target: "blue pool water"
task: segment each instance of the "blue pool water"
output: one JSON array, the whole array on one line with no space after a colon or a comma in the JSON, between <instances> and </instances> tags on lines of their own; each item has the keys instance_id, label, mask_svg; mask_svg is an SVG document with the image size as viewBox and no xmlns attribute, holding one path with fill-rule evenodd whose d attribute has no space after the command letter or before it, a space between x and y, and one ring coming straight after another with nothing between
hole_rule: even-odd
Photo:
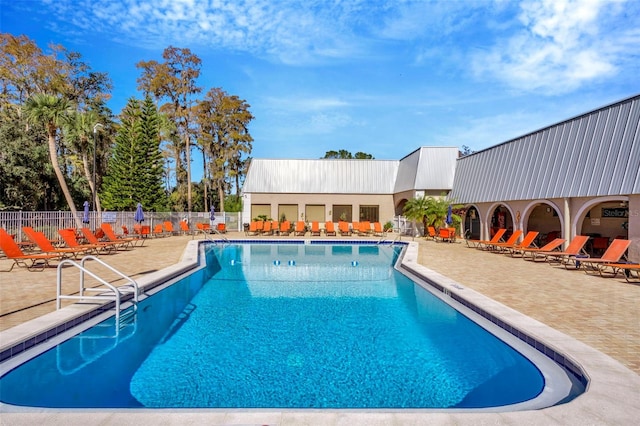
<instances>
[{"instance_id":1,"label":"blue pool water","mask_svg":"<svg viewBox=\"0 0 640 426\"><path fill-rule=\"evenodd\" d=\"M525 357L392 268L400 248L362 245L289 245L265 244L217 246L208 251L208 267L140 302L135 320L114 338L113 318L75 337L11 371L0 379L0 397L4 403L48 407L199 407L244 408L466 408L502 406L532 399L541 392L545 382L539 370Z\"/></svg>"}]
</instances>

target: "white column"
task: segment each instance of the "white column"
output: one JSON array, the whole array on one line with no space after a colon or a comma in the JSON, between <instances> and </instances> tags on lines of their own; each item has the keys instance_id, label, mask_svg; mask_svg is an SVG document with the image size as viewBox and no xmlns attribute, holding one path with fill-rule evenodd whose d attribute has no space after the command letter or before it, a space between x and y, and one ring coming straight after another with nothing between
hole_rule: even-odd
<instances>
[{"instance_id":1,"label":"white column","mask_svg":"<svg viewBox=\"0 0 640 426\"><path fill-rule=\"evenodd\" d=\"M566 248L570 241L571 241L573 232L572 233L571 224L572 224L570 206L569 202L569 198L563 198L563 208L564 206L563 213L564 217L563 232L563 237L565 240L564 247Z\"/></svg>"}]
</instances>

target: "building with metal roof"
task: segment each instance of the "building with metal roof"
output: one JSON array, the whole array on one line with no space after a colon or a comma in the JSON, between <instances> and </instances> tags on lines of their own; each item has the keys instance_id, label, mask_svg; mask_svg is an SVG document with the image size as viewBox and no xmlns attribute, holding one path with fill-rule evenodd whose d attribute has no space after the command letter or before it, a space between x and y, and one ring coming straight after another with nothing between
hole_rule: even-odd
<instances>
[{"instance_id":1,"label":"building with metal roof","mask_svg":"<svg viewBox=\"0 0 640 426\"><path fill-rule=\"evenodd\" d=\"M397 215L402 213L402 208L407 200L416 196L446 194L451 190L458 151L457 147L421 147L400 160L286 159L252 159L243 188L244 207L243 219L245 223L256 217L262 216L276 220L286 219L292 221L300 220L324 222L330 220L336 222L341 218L350 221L364 220L385 222L390 221Z\"/></svg>"},{"instance_id":2,"label":"building with metal roof","mask_svg":"<svg viewBox=\"0 0 640 426\"><path fill-rule=\"evenodd\" d=\"M488 239L499 228L539 232L538 245L559 236L568 241L580 234L592 236L587 249L591 255L601 254L613 238L630 238L629 259L640 262L640 94L460 158L457 147L420 147L399 160L284 160L252 159L243 190L244 204L243 221L247 223L257 217L311 221L365 220L386 222L401 214L405 202L413 197L449 195L452 201L465 206L461 232L470 237Z\"/></svg>"},{"instance_id":3,"label":"building with metal roof","mask_svg":"<svg viewBox=\"0 0 640 426\"><path fill-rule=\"evenodd\" d=\"M630 259L640 260L640 94L461 158L457 162L451 197L469 208L464 227L473 238L490 238L495 229L503 227L510 229L535 230L548 237L543 242L553 237L561 237L568 241L578 234L593 236L587 248L591 255L599 255L613 238L628 238L633 241L628 253Z\"/></svg>"}]
</instances>

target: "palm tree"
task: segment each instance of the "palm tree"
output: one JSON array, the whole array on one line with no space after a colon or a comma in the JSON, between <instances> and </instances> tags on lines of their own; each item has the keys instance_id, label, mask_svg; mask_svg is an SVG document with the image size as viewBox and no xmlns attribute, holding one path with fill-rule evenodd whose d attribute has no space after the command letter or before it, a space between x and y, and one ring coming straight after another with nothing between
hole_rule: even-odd
<instances>
[{"instance_id":1,"label":"palm tree","mask_svg":"<svg viewBox=\"0 0 640 426\"><path fill-rule=\"evenodd\" d=\"M441 198L429 197L429 207L427 210L427 214L429 222L429 226L439 227L445 224L446 216L447 218L448 208L450 201L445 198L444 194Z\"/></svg>"},{"instance_id":2,"label":"palm tree","mask_svg":"<svg viewBox=\"0 0 640 426\"><path fill-rule=\"evenodd\" d=\"M421 221L423 226L423 236L426 231L428 226L428 213L431 202L430 199L432 197L423 197L417 198L413 198L410 200L408 200L404 207L403 211L406 217L414 221Z\"/></svg>"},{"instance_id":3,"label":"palm tree","mask_svg":"<svg viewBox=\"0 0 640 426\"><path fill-rule=\"evenodd\" d=\"M97 212L101 211L100 201L97 190L94 186L95 182L93 180L89 166L89 152L98 148L92 144L92 135L94 127L98 122L98 115L93 111L83 113L79 112L72 113L69 120L64 126L66 139L71 142L72 147L80 156L82 163L82 167L85 177L89 183L91 194L95 194L95 208Z\"/></svg>"},{"instance_id":4,"label":"palm tree","mask_svg":"<svg viewBox=\"0 0 640 426\"><path fill-rule=\"evenodd\" d=\"M72 111L72 104L66 99L52 95L44 94L37 94L27 100L24 107L25 114L28 122L34 124L40 124L44 125L48 139L48 147L52 166L68 205L77 222L78 227L83 226L80 222L75 205L58 161L58 148L56 144L56 139L57 131L67 122Z\"/></svg>"},{"instance_id":5,"label":"palm tree","mask_svg":"<svg viewBox=\"0 0 640 426\"><path fill-rule=\"evenodd\" d=\"M423 228L423 236L429 226L438 227L445 223L448 211L449 204L452 202L443 195L441 198L436 198L431 196L411 199L405 204L404 211L405 214L409 219L422 222Z\"/></svg>"}]
</instances>

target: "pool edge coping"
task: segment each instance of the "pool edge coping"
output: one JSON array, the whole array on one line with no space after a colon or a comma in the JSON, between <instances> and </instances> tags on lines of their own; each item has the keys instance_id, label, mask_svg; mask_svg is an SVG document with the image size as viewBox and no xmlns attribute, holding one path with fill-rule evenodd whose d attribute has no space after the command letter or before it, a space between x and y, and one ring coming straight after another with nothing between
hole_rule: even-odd
<instances>
[{"instance_id":1,"label":"pool edge coping","mask_svg":"<svg viewBox=\"0 0 640 426\"><path fill-rule=\"evenodd\" d=\"M334 409L330 410L306 409L187 409L163 410L141 409L135 412L146 413L151 418L163 419L164 415L159 413L197 414L201 412L217 416L224 412L224 422L228 423L232 419L254 419L258 416L279 419L278 423L285 418L316 416L325 420L351 414L359 418L378 418L385 415L387 420L410 415L414 413L426 414L475 423L480 419L488 420L500 415L500 419L539 424L583 424L586 420L603 424L629 424L640 415L640 402L628 397L640 393L640 376L609 356L575 339L479 293L418 263L418 244L414 242L403 242L407 247L401 262L416 273L436 282L448 291L480 305L486 311L517 328L523 328L576 363L588 375L589 385L585 392L569 402L534 411L486 412L458 410L410 409L392 410L381 409L365 410ZM180 262L143 277L139 280L145 287L169 278L165 275L171 273L176 276L199 265L199 244L207 240L195 240L188 243ZM25 415L79 413L92 413L92 420L99 421L95 413L112 413L131 412L125 409L43 409L21 411L5 410L8 404L0 404L0 414ZM6 349L5 337L8 331L21 331L25 341L25 331L49 320L61 321L61 314L67 307L1 332L2 349ZM353 243L355 240L333 240L326 243ZM283 242L279 240L263 240L259 242L275 244ZM77 317L79 313L69 310L66 314ZM231 243L249 242L245 240L230 240Z\"/></svg>"}]
</instances>

